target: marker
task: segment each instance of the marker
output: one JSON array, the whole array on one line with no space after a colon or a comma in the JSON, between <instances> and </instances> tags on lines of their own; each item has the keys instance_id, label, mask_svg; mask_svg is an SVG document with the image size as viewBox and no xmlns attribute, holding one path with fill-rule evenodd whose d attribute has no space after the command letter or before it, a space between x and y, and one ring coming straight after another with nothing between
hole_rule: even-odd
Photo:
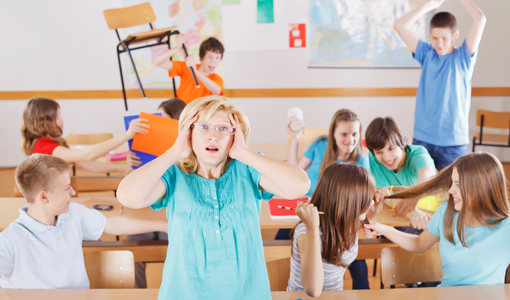
<instances>
[{"instance_id":1,"label":"marker","mask_svg":"<svg viewBox=\"0 0 510 300\"><path fill-rule=\"evenodd\" d=\"M278 206L277 207L277 208L282 209L291 210L295 210L295 208L288 207ZM324 212L319 212L321 211L317 212L320 214L324 214Z\"/></svg>"}]
</instances>

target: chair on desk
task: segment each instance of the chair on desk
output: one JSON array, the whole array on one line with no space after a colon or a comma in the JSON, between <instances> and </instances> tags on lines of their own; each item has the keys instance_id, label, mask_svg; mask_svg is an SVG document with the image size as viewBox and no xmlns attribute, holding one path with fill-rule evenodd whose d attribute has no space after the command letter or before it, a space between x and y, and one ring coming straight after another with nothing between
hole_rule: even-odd
<instances>
[{"instance_id":1,"label":"chair on desk","mask_svg":"<svg viewBox=\"0 0 510 300\"><path fill-rule=\"evenodd\" d=\"M110 29L115 29L119 42L117 46L117 54L125 107L128 111L126 94L120 58L121 53L127 52L131 61L140 89L142 95L145 99L145 93L132 56L131 51L154 46L167 45L170 49L170 36L179 33L174 27L170 27L154 30L151 23L155 21L156 17L149 2L133 6L119 9L110 9L104 11L104 16ZM142 25L147 23L152 30L133 34L122 40L117 29ZM175 80L172 78L174 93L174 97L177 97L175 85ZM132 45L138 45L135 47Z\"/></svg>"},{"instance_id":2,"label":"chair on desk","mask_svg":"<svg viewBox=\"0 0 510 300\"><path fill-rule=\"evenodd\" d=\"M66 143L69 145L75 145L73 146L82 145L86 145L88 146L100 143L109 140L113 138L113 134L109 133L104 133L100 134L86 134L68 135L66 138ZM73 164L72 168L73 172L73 176L76 176L76 168ZM109 176L109 174L106 175Z\"/></svg>"},{"instance_id":3,"label":"chair on desk","mask_svg":"<svg viewBox=\"0 0 510 300\"><path fill-rule=\"evenodd\" d=\"M71 176L71 180L70 184L74 191L75 191L75 195L71 197L78 197L78 187L76 178L72 177ZM16 183L14 185L14 189L15 197L24 197L21 192Z\"/></svg>"},{"instance_id":4,"label":"chair on desk","mask_svg":"<svg viewBox=\"0 0 510 300\"><path fill-rule=\"evenodd\" d=\"M271 291L286 291L287 286L290 275L290 257L274 260L266 262L266 266L267 268L269 281L270 283Z\"/></svg>"},{"instance_id":5,"label":"chair on desk","mask_svg":"<svg viewBox=\"0 0 510 300\"><path fill-rule=\"evenodd\" d=\"M106 289L129 288L134 288L135 283L134 258L132 251L94 251L92 252L84 252L84 257L85 265L90 284L90 289Z\"/></svg>"},{"instance_id":6,"label":"chair on desk","mask_svg":"<svg viewBox=\"0 0 510 300\"><path fill-rule=\"evenodd\" d=\"M401 284L421 282L436 282L441 281L442 274L441 263L439 252L439 243L436 243L424 253L417 253L409 252L399 247L384 248L381 252L381 285L389 285L394 289L396 284Z\"/></svg>"},{"instance_id":7,"label":"chair on desk","mask_svg":"<svg viewBox=\"0 0 510 300\"><path fill-rule=\"evenodd\" d=\"M480 130L478 134L473 138L473 144L472 151L475 152L475 147L478 146L506 147L510 147L510 116L510 112L496 112L485 110L477 110L476 125L480 126ZM505 134L489 134L483 132L484 128L505 129L509 131L509 133Z\"/></svg>"}]
</instances>

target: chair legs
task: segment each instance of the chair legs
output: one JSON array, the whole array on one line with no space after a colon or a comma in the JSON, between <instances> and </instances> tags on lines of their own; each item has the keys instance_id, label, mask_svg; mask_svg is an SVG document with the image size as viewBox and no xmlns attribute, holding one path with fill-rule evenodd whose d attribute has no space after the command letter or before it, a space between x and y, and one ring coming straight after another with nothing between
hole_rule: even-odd
<instances>
[{"instance_id":1,"label":"chair legs","mask_svg":"<svg viewBox=\"0 0 510 300\"><path fill-rule=\"evenodd\" d=\"M139 84L140 89L143 98L146 98L142 84L137 71L135 64L130 51L128 46L127 48L126 46L126 50L129 56L132 63L133 67L137 80Z\"/></svg>"},{"instance_id":2,"label":"chair legs","mask_svg":"<svg viewBox=\"0 0 510 300\"><path fill-rule=\"evenodd\" d=\"M122 67L120 58L120 54L119 49L117 49L117 53L119 68L121 80L123 96L124 99L125 109L127 112L128 110L127 100L125 88L122 71Z\"/></svg>"}]
</instances>

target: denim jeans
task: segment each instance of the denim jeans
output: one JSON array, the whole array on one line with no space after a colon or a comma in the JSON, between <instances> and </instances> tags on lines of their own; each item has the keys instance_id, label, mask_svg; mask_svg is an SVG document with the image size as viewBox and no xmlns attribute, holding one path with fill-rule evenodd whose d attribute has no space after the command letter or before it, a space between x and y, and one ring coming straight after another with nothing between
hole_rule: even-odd
<instances>
[{"instance_id":1,"label":"denim jeans","mask_svg":"<svg viewBox=\"0 0 510 300\"><path fill-rule=\"evenodd\" d=\"M420 145L426 148L433 160L436 168L440 171L451 164L459 157L467 154L467 145L455 146L447 146L443 147L430 144L414 139L413 140L413 145Z\"/></svg>"}]
</instances>

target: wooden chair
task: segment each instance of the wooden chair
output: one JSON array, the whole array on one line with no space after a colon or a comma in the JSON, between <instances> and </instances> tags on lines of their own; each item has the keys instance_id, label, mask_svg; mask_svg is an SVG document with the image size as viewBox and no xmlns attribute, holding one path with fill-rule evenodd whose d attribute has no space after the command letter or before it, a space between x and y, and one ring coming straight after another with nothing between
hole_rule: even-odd
<instances>
[{"instance_id":1,"label":"wooden chair","mask_svg":"<svg viewBox=\"0 0 510 300\"><path fill-rule=\"evenodd\" d=\"M159 289L162 281L163 270L164 264L163 262L156 262L154 263L146 263L146 269L145 271L147 286L148 289Z\"/></svg>"},{"instance_id":2,"label":"wooden chair","mask_svg":"<svg viewBox=\"0 0 510 300\"><path fill-rule=\"evenodd\" d=\"M125 107L126 111L128 110L127 101L120 57L121 53L127 52L133 66L134 72L137 78L142 95L145 99L145 93L132 56L131 51L144 48L166 44L170 49L170 36L173 34L179 34L179 31L173 29L177 27L170 27L154 30L151 23L155 21L156 17L149 2L133 6L119 9L110 9L104 11L104 15L109 28L115 29L119 42L117 46L117 53ZM152 30L133 34L122 40L118 32L119 28L138 26L144 24L148 24ZM177 97L174 78L173 80L174 97Z\"/></svg>"},{"instance_id":3,"label":"wooden chair","mask_svg":"<svg viewBox=\"0 0 510 300\"><path fill-rule=\"evenodd\" d=\"M66 138L66 143L69 145L92 145L103 142L109 140L113 138L113 134L109 133L104 133L100 134L86 134L68 135ZM73 176L76 176L76 168L73 164L72 168L73 172ZM109 174L106 175L109 176Z\"/></svg>"},{"instance_id":4,"label":"wooden chair","mask_svg":"<svg viewBox=\"0 0 510 300\"><path fill-rule=\"evenodd\" d=\"M480 126L480 130L478 134L473 138L473 144L472 151L475 152L475 147L478 146L509 147L510 147L510 112L496 112L485 110L477 110L476 125ZM509 134L491 134L483 133L483 128L505 129L509 130Z\"/></svg>"},{"instance_id":5,"label":"wooden chair","mask_svg":"<svg viewBox=\"0 0 510 300\"><path fill-rule=\"evenodd\" d=\"M440 281L442 276L441 261L439 253L439 244L437 243L423 253L417 253L409 252L399 247L384 248L381 253L381 280L383 285L390 285L393 289L396 284L402 284L420 282L436 282Z\"/></svg>"},{"instance_id":6,"label":"wooden chair","mask_svg":"<svg viewBox=\"0 0 510 300\"><path fill-rule=\"evenodd\" d=\"M267 268L269 281L270 283L271 291L286 291L287 286L290 275L290 257L282 258L283 259L274 260L266 262L266 266Z\"/></svg>"},{"instance_id":7,"label":"wooden chair","mask_svg":"<svg viewBox=\"0 0 510 300\"><path fill-rule=\"evenodd\" d=\"M305 128L303 135L301 137L298 147L298 158L301 157L306 150L314 140L318 137L322 135L328 135L329 128L322 128L318 129L310 128ZM289 145L290 145L291 139L290 134L288 140Z\"/></svg>"},{"instance_id":8,"label":"wooden chair","mask_svg":"<svg viewBox=\"0 0 510 300\"><path fill-rule=\"evenodd\" d=\"M71 186L75 192L76 194L72 197L78 197L78 188L77 181L75 177L71 177ZM15 197L24 197L21 192L16 183L14 185L14 189Z\"/></svg>"},{"instance_id":9,"label":"wooden chair","mask_svg":"<svg viewBox=\"0 0 510 300\"><path fill-rule=\"evenodd\" d=\"M92 252L84 252L85 265L89 280L91 289L105 289L128 288L134 288L135 283L134 262L134 257L132 251L96 251Z\"/></svg>"}]
</instances>

